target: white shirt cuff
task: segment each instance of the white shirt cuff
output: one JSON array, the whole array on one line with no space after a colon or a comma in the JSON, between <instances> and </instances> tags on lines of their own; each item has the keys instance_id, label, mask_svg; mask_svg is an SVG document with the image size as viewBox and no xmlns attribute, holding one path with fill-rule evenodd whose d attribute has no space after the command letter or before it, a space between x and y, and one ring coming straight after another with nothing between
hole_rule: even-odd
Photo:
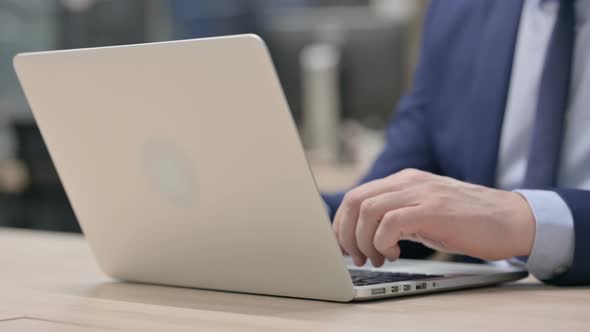
<instances>
[{"instance_id":1,"label":"white shirt cuff","mask_svg":"<svg viewBox=\"0 0 590 332\"><path fill-rule=\"evenodd\" d=\"M569 208L565 202L557 193L547 190L515 190L519 193L524 196L530 206L536 221L536 229L533 247L526 264L528 271L540 280L544 280L553 278L566 272L572 264L573 258L575 241L573 216Z\"/></svg>"}]
</instances>

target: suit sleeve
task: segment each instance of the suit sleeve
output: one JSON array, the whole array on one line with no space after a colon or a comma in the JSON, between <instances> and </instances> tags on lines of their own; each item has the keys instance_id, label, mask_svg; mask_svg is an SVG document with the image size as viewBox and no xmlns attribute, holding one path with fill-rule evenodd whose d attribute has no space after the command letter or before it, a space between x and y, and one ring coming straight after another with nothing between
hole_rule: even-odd
<instances>
[{"instance_id":1,"label":"suit sleeve","mask_svg":"<svg viewBox=\"0 0 590 332\"><path fill-rule=\"evenodd\" d=\"M590 191L585 190L567 189L556 189L557 195L558 193L568 206L573 217L574 225L574 246L573 259L568 270L562 274L553 278L543 281L551 284L560 285L590 285Z\"/></svg>"}]
</instances>

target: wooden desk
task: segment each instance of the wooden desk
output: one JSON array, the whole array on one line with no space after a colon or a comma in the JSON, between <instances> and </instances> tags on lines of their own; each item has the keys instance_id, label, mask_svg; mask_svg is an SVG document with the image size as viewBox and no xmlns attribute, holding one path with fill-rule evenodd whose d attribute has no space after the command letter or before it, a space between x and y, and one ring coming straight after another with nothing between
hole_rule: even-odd
<instances>
[{"instance_id":1,"label":"wooden desk","mask_svg":"<svg viewBox=\"0 0 590 332\"><path fill-rule=\"evenodd\" d=\"M0 229L0 331L107 331L126 330L149 331L268 331L272 330L349 331L427 331L431 332L452 331L590 331L590 288L560 288L544 286L531 278L515 284L498 287L376 302L344 304L229 293L117 282L108 278L100 272L84 239L81 236Z\"/></svg>"}]
</instances>

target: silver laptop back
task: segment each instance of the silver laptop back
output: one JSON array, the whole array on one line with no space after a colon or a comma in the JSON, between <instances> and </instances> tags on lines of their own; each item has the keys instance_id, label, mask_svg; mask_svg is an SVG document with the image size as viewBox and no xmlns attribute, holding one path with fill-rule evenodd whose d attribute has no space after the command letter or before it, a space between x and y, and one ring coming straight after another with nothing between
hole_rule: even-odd
<instances>
[{"instance_id":1,"label":"silver laptop back","mask_svg":"<svg viewBox=\"0 0 590 332\"><path fill-rule=\"evenodd\" d=\"M253 34L232 37L18 55L14 61L18 75L71 203L102 269L111 276L126 280L222 290L343 301L353 299L354 289L331 230L329 220L306 161L294 124L264 43Z\"/></svg>"}]
</instances>

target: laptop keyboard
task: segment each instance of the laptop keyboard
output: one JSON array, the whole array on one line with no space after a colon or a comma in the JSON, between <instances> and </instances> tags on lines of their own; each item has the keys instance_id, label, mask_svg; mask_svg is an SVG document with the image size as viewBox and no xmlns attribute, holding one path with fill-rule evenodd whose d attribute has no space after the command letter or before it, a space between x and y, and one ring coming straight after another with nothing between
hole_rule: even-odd
<instances>
[{"instance_id":1,"label":"laptop keyboard","mask_svg":"<svg viewBox=\"0 0 590 332\"><path fill-rule=\"evenodd\" d=\"M442 275L413 274L407 273L382 272L382 271L354 270L352 268L349 272L351 276L354 286L361 286L396 282L423 279L443 277Z\"/></svg>"}]
</instances>

